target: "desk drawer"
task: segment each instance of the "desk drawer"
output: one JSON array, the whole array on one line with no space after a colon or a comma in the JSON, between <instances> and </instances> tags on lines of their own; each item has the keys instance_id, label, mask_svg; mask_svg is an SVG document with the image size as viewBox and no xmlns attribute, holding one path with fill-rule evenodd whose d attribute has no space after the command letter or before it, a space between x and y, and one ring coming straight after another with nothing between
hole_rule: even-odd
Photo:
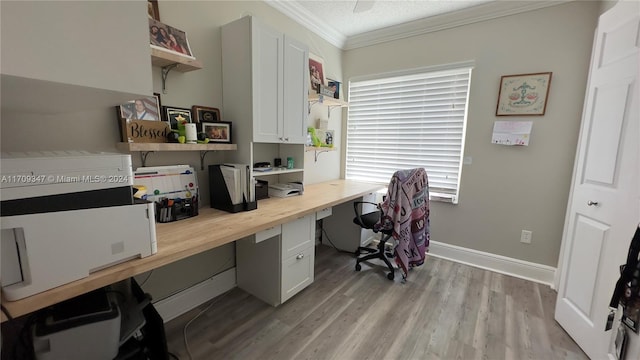
<instances>
[{"instance_id":1,"label":"desk drawer","mask_svg":"<svg viewBox=\"0 0 640 360\"><path fill-rule=\"evenodd\" d=\"M332 215L332 207L329 207L325 208L316 212L316 220L319 220L327 217Z\"/></svg>"},{"instance_id":2,"label":"desk drawer","mask_svg":"<svg viewBox=\"0 0 640 360\"><path fill-rule=\"evenodd\" d=\"M314 282L314 255L315 247L309 247L303 251L288 258L282 261L281 303L283 303L309 285Z\"/></svg>"},{"instance_id":3,"label":"desk drawer","mask_svg":"<svg viewBox=\"0 0 640 360\"><path fill-rule=\"evenodd\" d=\"M259 232L255 234L255 242L256 244L260 242L281 234L282 230L280 229L282 229L281 225L278 225L273 227Z\"/></svg>"},{"instance_id":4,"label":"desk drawer","mask_svg":"<svg viewBox=\"0 0 640 360\"><path fill-rule=\"evenodd\" d=\"M301 252L305 249L313 246L315 238L315 214L311 214L306 216L282 225L282 234L281 238L282 242L282 252L281 257L283 260L288 258Z\"/></svg>"}]
</instances>

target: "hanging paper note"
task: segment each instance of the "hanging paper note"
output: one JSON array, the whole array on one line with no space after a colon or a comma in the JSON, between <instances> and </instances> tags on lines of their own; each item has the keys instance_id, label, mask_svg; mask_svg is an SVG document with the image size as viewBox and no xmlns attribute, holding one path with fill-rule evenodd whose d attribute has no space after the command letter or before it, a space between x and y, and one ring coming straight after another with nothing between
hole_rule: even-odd
<instances>
[{"instance_id":1,"label":"hanging paper note","mask_svg":"<svg viewBox=\"0 0 640 360\"><path fill-rule=\"evenodd\" d=\"M492 140L491 140L493 144L508 145L513 145L528 146L530 135L532 128L532 121L495 121L494 126Z\"/></svg>"}]
</instances>

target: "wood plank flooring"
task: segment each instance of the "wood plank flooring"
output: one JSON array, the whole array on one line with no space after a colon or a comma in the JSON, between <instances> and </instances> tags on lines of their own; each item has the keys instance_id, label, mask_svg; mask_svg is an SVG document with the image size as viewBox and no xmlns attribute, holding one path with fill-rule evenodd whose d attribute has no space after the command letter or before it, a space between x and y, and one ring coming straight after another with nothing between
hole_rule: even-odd
<instances>
[{"instance_id":1,"label":"wood plank flooring","mask_svg":"<svg viewBox=\"0 0 640 360\"><path fill-rule=\"evenodd\" d=\"M355 261L351 255L337 252L331 248L319 245L316 249L315 283L276 309L237 288L212 300L216 304L188 326L187 339L193 359L491 359L588 359L585 355L553 318L556 293L547 286L428 256L426 263L410 272L407 282L402 285L398 271L394 282L387 280L384 267L375 262L363 264L362 272L354 271ZM211 303L205 304L165 324L169 350L182 360L189 359L183 339L183 329L187 323Z\"/></svg>"}]
</instances>

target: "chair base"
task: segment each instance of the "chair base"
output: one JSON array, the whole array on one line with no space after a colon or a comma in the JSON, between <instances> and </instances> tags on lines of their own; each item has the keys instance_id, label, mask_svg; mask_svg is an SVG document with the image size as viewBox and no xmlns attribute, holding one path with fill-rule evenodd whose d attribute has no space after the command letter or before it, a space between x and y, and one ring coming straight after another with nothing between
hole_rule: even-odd
<instances>
[{"instance_id":1,"label":"chair base","mask_svg":"<svg viewBox=\"0 0 640 360\"><path fill-rule=\"evenodd\" d=\"M355 255L358 256L356 260L355 270L360 272L361 268L361 262L373 259L382 259L388 267L390 271L387 275L388 280L393 280L395 276L395 270L388 258L386 254L385 244L388 239L391 238L391 235L384 235L378 244L377 249L373 249L365 247L358 247ZM361 251L369 253L369 255L359 256Z\"/></svg>"}]
</instances>

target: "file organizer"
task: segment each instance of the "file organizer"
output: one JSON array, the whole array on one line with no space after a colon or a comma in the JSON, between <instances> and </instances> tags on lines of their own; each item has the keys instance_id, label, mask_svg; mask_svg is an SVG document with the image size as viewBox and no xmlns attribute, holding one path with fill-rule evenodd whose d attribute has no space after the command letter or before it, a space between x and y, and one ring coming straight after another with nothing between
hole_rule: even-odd
<instances>
[{"instance_id":1,"label":"file organizer","mask_svg":"<svg viewBox=\"0 0 640 360\"><path fill-rule=\"evenodd\" d=\"M211 207L233 213L257 209L257 202L255 199L255 191L251 174L251 167L248 165L233 164L229 165L223 164L209 165L209 175L210 201ZM239 189L230 190L224 177L222 167L232 167L244 173L244 183L240 182ZM242 195L241 200L235 204L232 200L232 194L236 191L241 191Z\"/></svg>"}]
</instances>

